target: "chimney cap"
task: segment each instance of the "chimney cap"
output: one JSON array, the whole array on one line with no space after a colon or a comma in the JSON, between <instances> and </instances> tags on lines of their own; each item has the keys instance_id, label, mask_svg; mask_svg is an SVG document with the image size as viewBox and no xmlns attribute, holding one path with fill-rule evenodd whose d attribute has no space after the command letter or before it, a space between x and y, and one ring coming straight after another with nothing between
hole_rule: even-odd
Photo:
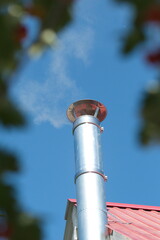
<instances>
[{"instance_id":1,"label":"chimney cap","mask_svg":"<svg viewBox=\"0 0 160 240\"><path fill-rule=\"evenodd\" d=\"M86 115L90 115L95 117L101 122L106 118L107 114L107 110L105 106L101 103L97 101L88 99L84 99L86 100L80 100L75 102L70 105L67 111L67 115L68 119L72 122L74 122L78 117Z\"/></svg>"}]
</instances>

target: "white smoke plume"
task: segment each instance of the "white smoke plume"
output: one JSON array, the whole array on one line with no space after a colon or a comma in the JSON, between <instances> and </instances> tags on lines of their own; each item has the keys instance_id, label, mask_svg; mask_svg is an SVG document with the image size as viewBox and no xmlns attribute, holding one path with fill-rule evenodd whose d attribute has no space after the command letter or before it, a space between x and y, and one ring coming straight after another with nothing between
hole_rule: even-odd
<instances>
[{"instance_id":1,"label":"white smoke plume","mask_svg":"<svg viewBox=\"0 0 160 240\"><path fill-rule=\"evenodd\" d=\"M65 112L68 105L77 100L81 98L83 94L79 87L77 87L76 80L71 73L69 69L71 69L70 63L74 61L81 61L85 65L89 64L89 60L90 52L93 46L94 32L92 28L88 23L86 26L73 27L67 30L61 37L58 41L58 45L48 54L51 54L50 61L48 65L48 69L44 69L47 73L45 79L42 81L37 80L32 74L29 81L23 74L23 76L18 87L18 94L23 108L32 114L36 123L39 123L47 121L51 123L55 127L59 127L69 122L66 118ZM39 69L39 72L43 71L43 69Z\"/></svg>"}]
</instances>

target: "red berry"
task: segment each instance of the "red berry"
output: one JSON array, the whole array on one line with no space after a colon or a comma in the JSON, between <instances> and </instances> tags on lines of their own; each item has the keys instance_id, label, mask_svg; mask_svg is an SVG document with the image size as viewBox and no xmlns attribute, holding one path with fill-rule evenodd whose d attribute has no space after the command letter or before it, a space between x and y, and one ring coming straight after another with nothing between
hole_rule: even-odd
<instances>
[{"instance_id":1,"label":"red berry","mask_svg":"<svg viewBox=\"0 0 160 240\"><path fill-rule=\"evenodd\" d=\"M160 23L160 5L155 5L151 7L146 11L144 19L145 21L152 22Z\"/></svg>"},{"instance_id":2,"label":"red berry","mask_svg":"<svg viewBox=\"0 0 160 240\"><path fill-rule=\"evenodd\" d=\"M160 49L159 49L155 52L151 53L147 55L146 59L149 63L154 64L160 64Z\"/></svg>"},{"instance_id":3,"label":"red berry","mask_svg":"<svg viewBox=\"0 0 160 240\"><path fill-rule=\"evenodd\" d=\"M2 237L3 238L7 238L7 239L11 237L12 233L12 231L11 227L7 226L0 226L0 239Z\"/></svg>"},{"instance_id":4,"label":"red berry","mask_svg":"<svg viewBox=\"0 0 160 240\"><path fill-rule=\"evenodd\" d=\"M19 25L15 31L15 37L16 41L21 42L27 35L27 28L25 26L21 25Z\"/></svg>"},{"instance_id":5,"label":"red berry","mask_svg":"<svg viewBox=\"0 0 160 240\"><path fill-rule=\"evenodd\" d=\"M29 6L31 7L26 7L25 10L27 13L33 16L40 17L38 18L43 18L45 15L45 9L41 6Z\"/></svg>"}]
</instances>

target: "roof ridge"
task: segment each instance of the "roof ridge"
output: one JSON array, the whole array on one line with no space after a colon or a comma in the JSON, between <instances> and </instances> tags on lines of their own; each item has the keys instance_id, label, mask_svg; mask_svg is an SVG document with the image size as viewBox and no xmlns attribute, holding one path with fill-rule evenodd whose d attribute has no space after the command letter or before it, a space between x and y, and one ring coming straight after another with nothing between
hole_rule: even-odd
<instances>
[{"instance_id":1,"label":"roof ridge","mask_svg":"<svg viewBox=\"0 0 160 240\"><path fill-rule=\"evenodd\" d=\"M119 203L108 202L105 204L109 207L114 207L125 208L140 209L154 211L160 211L160 206L155 206L141 205L135 204Z\"/></svg>"},{"instance_id":2,"label":"roof ridge","mask_svg":"<svg viewBox=\"0 0 160 240\"><path fill-rule=\"evenodd\" d=\"M120 203L110 202L106 202L106 205L109 207L114 207L125 208L140 209L154 211L160 211L160 206L156 206L140 205L136 204ZM76 204L77 202L77 200L75 199L68 199L68 201L73 203Z\"/></svg>"}]
</instances>

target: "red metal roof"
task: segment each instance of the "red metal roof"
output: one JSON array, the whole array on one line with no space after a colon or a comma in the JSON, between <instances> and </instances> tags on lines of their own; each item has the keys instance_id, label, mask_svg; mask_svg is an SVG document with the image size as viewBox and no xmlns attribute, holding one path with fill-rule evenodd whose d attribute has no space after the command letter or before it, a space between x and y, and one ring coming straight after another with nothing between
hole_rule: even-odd
<instances>
[{"instance_id":1,"label":"red metal roof","mask_svg":"<svg viewBox=\"0 0 160 240\"><path fill-rule=\"evenodd\" d=\"M133 240L160 240L160 207L152 206L138 205L130 204L114 203L109 203L111 202L107 203L108 217L108 224L109 232L113 231L112 230L117 232L128 237ZM69 201L73 203L71 204L76 204L76 200L71 199Z\"/></svg>"}]
</instances>

